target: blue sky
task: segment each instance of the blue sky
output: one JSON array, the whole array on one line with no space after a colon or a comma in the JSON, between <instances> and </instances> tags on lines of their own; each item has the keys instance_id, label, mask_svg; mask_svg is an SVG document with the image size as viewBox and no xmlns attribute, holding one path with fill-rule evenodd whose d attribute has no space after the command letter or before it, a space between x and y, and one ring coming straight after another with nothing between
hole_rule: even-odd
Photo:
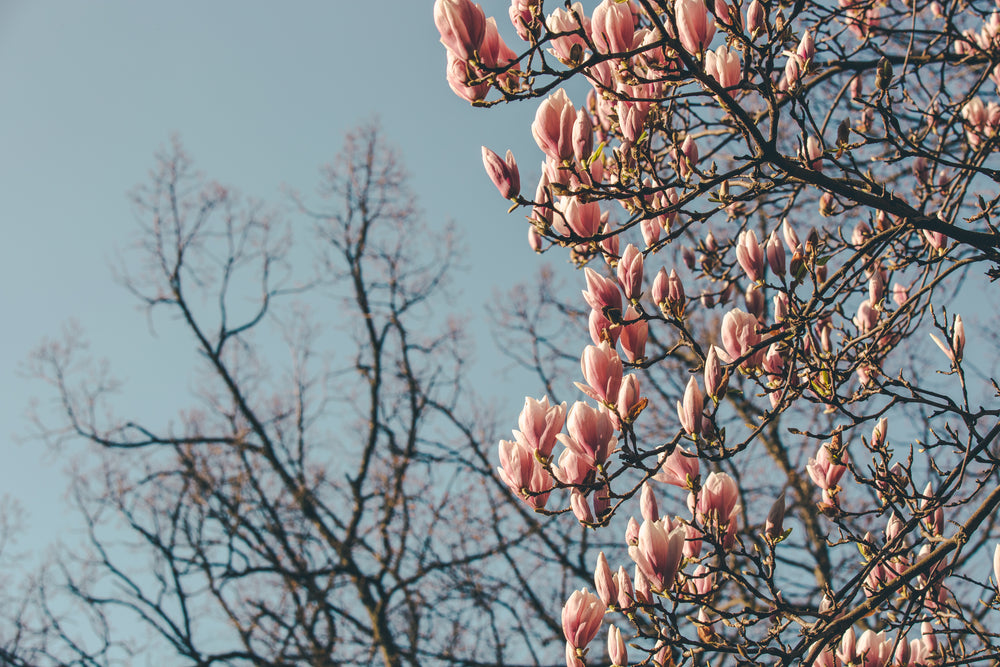
<instances>
[{"instance_id":1,"label":"blue sky","mask_svg":"<svg viewBox=\"0 0 1000 667\"><path fill-rule=\"evenodd\" d=\"M494 290L533 276L540 263L527 247L524 214L511 214L482 170L480 145L513 150L521 162L526 192L532 190L541 156L529 133L535 105L530 103L486 111L472 108L452 94L444 79L445 55L432 21L430 0L169 3L103 2L39 2L0 0L0 201L3 343L0 349L0 493L18 498L27 510L30 530L22 546L35 548L73 525L73 515L66 512L64 468L80 451L47 452L37 441L18 442L30 429L24 413L32 396L51 398L45 387L18 374L18 367L44 336L56 336L66 321L79 321L97 357L110 357L115 373L127 382L120 404L155 417L158 405L177 405L174 397L191 395L191 378L185 367L188 341L172 341L170 322L150 322L113 278L111 266L137 233L126 192L146 178L155 152L176 132L202 172L247 194L284 205L283 185L309 192L317 181L317 168L337 154L343 133L377 113L387 139L399 148L428 221L456 220L468 250L457 308L469 319L477 344L474 380L491 383L508 364L496 356L486 309ZM526 393L539 390L526 375L511 373L499 388L500 409L514 420ZM505 2L486 1L484 8L501 19L501 32L511 40Z\"/></svg>"}]
</instances>

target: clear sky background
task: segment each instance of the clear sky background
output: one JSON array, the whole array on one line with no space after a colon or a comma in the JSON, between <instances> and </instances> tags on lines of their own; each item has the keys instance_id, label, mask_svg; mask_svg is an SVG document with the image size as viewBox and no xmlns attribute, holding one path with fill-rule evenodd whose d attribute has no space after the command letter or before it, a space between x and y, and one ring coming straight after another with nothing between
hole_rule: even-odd
<instances>
[{"instance_id":1,"label":"clear sky background","mask_svg":"<svg viewBox=\"0 0 1000 667\"><path fill-rule=\"evenodd\" d=\"M527 247L523 213L511 214L482 169L480 145L513 150L520 160L525 191L533 191L541 155L529 133L536 104L528 103L487 111L473 108L452 94L444 79L445 53L432 22L432 0L363 0L163 2L0 0L0 313L3 335L0 359L0 494L17 498L25 508L29 531L20 545L32 550L73 529L75 518L65 497L67 464L73 451L49 452L38 441L21 441L31 431L25 413L31 397L52 398L47 388L20 375L18 368L43 338L56 336L68 320L80 322L95 356L111 358L114 372L127 383L119 405L164 423L192 392L188 340L171 340L170 323L154 322L157 340L132 297L113 280L112 264L138 231L126 194L150 172L155 151L177 132L199 170L245 194L287 205L282 185L309 192L317 182L318 167L338 153L344 132L377 114L389 142L398 147L428 221L434 226L454 219L465 241L467 266L455 306L470 322L477 345L472 377L480 389L493 389L501 411L514 421L525 394L539 391L529 376L509 370L490 336L488 310L493 292L533 276L541 263ZM505 19L507 2L485 0L486 12ZM516 39L504 19L500 30L510 42Z\"/></svg>"}]
</instances>

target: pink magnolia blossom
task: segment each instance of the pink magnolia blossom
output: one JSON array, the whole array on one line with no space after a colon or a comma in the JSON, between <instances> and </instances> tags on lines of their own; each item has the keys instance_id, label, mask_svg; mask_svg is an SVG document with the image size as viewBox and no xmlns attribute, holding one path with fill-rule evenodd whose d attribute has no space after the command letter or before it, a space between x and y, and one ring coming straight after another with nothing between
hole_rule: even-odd
<instances>
[{"instance_id":1,"label":"pink magnolia blossom","mask_svg":"<svg viewBox=\"0 0 1000 667\"><path fill-rule=\"evenodd\" d=\"M578 655L576 647L567 640L565 647L564 654L566 667L584 667L584 664Z\"/></svg>"},{"instance_id":2,"label":"pink magnolia blossom","mask_svg":"<svg viewBox=\"0 0 1000 667\"><path fill-rule=\"evenodd\" d=\"M739 500L739 491L735 481L726 473L713 472L708 477L697 494L693 491L688 494L688 508L703 524L721 527L726 526L736 521L740 509Z\"/></svg>"},{"instance_id":3,"label":"pink magnolia blossom","mask_svg":"<svg viewBox=\"0 0 1000 667\"><path fill-rule=\"evenodd\" d=\"M541 25L539 15L541 10L542 0L512 0L509 10L510 20L520 38L525 41L529 41L531 37L537 38L540 32Z\"/></svg>"},{"instance_id":4,"label":"pink magnolia blossom","mask_svg":"<svg viewBox=\"0 0 1000 667\"><path fill-rule=\"evenodd\" d=\"M685 588L690 594L703 597L711 594L715 589L716 575L704 564L699 564L690 576L685 576Z\"/></svg>"},{"instance_id":5,"label":"pink magnolia blossom","mask_svg":"<svg viewBox=\"0 0 1000 667\"><path fill-rule=\"evenodd\" d=\"M765 521L765 536L771 540L776 540L783 535L783 521L786 509L785 492L783 491L779 496L772 506Z\"/></svg>"},{"instance_id":6,"label":"pink magnolia blossom","mask_svg":"<svg viewBox=\"0 0 1000 667\"><path fill-rule=\"evenodd\" d=\"M700 462L698 456L679 446L668 455L661 455L660 470L654 477L658 481L683 488L692 488L699 478Z\"/></svg>"},{"instance_id":7,"label":"pink magnolia blossom","mask_svg":"<svg viewBox=\"0 0 1000 667\"><path fill-rule=\"evenodd\" d=\"M773 319L775 323L780 323L784 322L788 315L789 309L789 298L787 292L780 292L772 298L773 308Z\"/></svg>"},{"instance_id":8,"label":"pink magnolia blossom","mask_svg":"<svg viewBox=\"0 0 1000 667\"><path fill-rule=\"evenodd\" d=\"M649 482L644 482L640 494L640 510L642 517L646 520L655 521L659 519L659 512L652 486Z\"/></svg>"},{"instance_id":9,"label":"pink magnolia blossom","mask_svg":"<svg viewBox=\"0 0 1000 667\"><path fill-rule=\"evenodd\" d=\"M581 369L585 380L588 384L575 383L578 388L593 399L602 403L613 405L617 399L623 376L623 364L616 351L605 341L599 345L586 347L581 357Z\"/></svg>"},{"instance_id":10,"label":"pink magnolia blossom","mask_svg":"<svg viewBox=\"0 0 1000 667\"><path fill-rule=\"evenodd\" d=\"M691 135L687 135L679 148L674 148L674 157L677 162L677 167L678 174L682 179L686 178L691 173L692 167L698 163L700 156L695 140Z\"/></svg>"},{"instance_id":11,"label":"pink magnolia blossom","mask_svg":"<svg viewBox=\"0 0 1000 667\"><path fill-rule=\"evenodd\" d=\"M643 572L637 564L634 570L634 586L633 593L636 601L643 604L651 604L653 599L652 597L651 582L647 576Z\"/></svg>"},{"instance_id":12,"label":"pink magnolia blossom","mask_svg":"<svg viewBox=\"0 0 1000 667\"><path fill-rule=\"evenodd\" d=\"M954 320L952 342L952 348L955 353L955 357L956 361L961 361L963 357L964 349L966 341L964 326L961 315L956 315Z\"/></svg>"},{"instance_id":13,"label":"pink magnolia blossom","mask_svg":"<svg viewBox=\"0 0 1000 667\"><path fill-rule=\"evenodd\" d=\"M784 246L778 238L776 230L771 232L765 245L765 252L768 264L771 270L774 275L780 277L784 275L786 266L786 252Z\"/></svg>"},{"instance_id":14,"label":"pink magnolia blossom","mask_svg":"<svg viewBox=\"0 0 1000 667\"><path fill-rule=\"evenodd\" d=\"M434 22L441 36L440 42L460 60L469 60L482 44L486 29L486 16L481 6L468 0L436 0L433 10Z\"/></svg>"},{"instance_id":15,"label":"pink magnolia blossom","mask_svg":"<svg viewBox=\"0 0 1000 667\"><path fill-rule=\"evenodd\" d=\"M838 452L835 457L828 443L823 443L820 447L816 457L810 459L807 465L807 470L812 480L821 489L826 491L836 488L847 469L849 458L846 448Z\"/></svg>"},{"instance_id":16,"label":"pink magnolia blossom","mask_svg":"<svg viewBox=\"0 0 1000 667\"><path fill-rule=\"evenodd\" d=\"M951 346L945 343L934 334L929 335L935 343L954 364L962 360L966 338L963 323L960 315L956 315L952 330Z\"/></svg>"},{"instance_id":17,"label":"pink magnolia blossom","mask_svg":"<svg viewBox=\"0 0 1000 667\"><path fill-rule=\"evenodd\" d=\"M867 628L857 642L856 649L858 656L862 658L861 667L882 667L890 662L894 643L891 638L887 638L884 631L876 633Z\"/></svg>"},{"instance_id":18,"label":"pink magnolia blossom","mask_svg":"<svg viewBox=\"0 0 1000 667\"><path fill-rule=\"evenodd\" d=\"M486 29L484 38L478 53L480 63L486 68L505 70L497 74L497 84L502 90L515 91L520 89L520 66L517 62L517 54L511 49L507 45L499 34L495 18L490 17L486 19Z\"/></svg>"},{"instance_id":19,"label":"pink magnolia blossom","mask_svg":"<svg viewBox=\"0 0 1000 667\"><path fill-rule=\"evenodd\" d=\"M815 55L815 43L812 34L809 30L806 30L797 47L796 53L805 65L807 70Z\"/></svg>"},{"instance_id":20,"label":"pink magnolia blossom","mask_svg":"<svg viewBox=\"0 0 1000 667\"><path fill-rule=\"evenodd\" d=\"M570 645L577 649L585 648L596 635L603 620L605 608L600 598L586 589L573 591L562 610L562 626L565 638Z\"/></svg>"},{"instance_id":21,"label":"pink magnolia blossom","mask_svg":"<svg viewBox=\"0 0 1000 667\"><path fill-rule=\"evenodd\" d=\"M659 241L661 233L663 229L658 218L647 218L640 220L640 229L643 239L646 248L652 248Z\"/></svg>"},{"instance_id":22,"label":"pink magnolia blossom","mask_svg":"<svg viewBox=\"0 0 1000 667\"><path fill-rule=\"evenodd\" d=\"M892 290L892 297L897 306L903 306L908 301L909 297L908 289L904 286L898 283L894 283Z\"/></svg>"},{"instance_id":23,"label":"pink magnolia blossom","mask_svg":"<svg viewBox=\"0 0 1000 667\"><path fill-rule=\"evenodd\" d=\"M634 374L630 374L624 377L619 393L618 400L616 404L618 414L627 422L634 420L645 405L645 401L640 394L638 377Z\"/></svg>"},{"instance_id":24,"label":"pink magnolia blossom","mask_svg":"<svg viewBox=\"0 0 1000 667\"><path fill-rule=\"evenodd\" d=\"M624 317L626 324L620 327L621 331L620 340L623 352L630 363L640 363L645 357L645 347L648 339L649 329L648 322L640 316L633 306L629 306Z\"/></svg>"},{"instance_id":25,"label":"pink magnolia blossom","mask_svg":"<svg viewBox=\"0 0 1000 667\"><path fill-rule=\"evenodd\" d=\"M588 503L586 496L577 488L572 488L570 495L570 503L571 511L581 524L590 524L594 523L594 516Z\"/></svg>"},{"instance_id":26,"label":"pink magnolia blossom","mask_svg":"<svg viewBox=\"0 0 1000 667\"><path fill-rule=\"evenodd\" d=\"M608 640L608 654L614 666L620 667L628 664L628 658L626 645L617 626L612 625L609 629Z\"/></svg>"},{"instance_id":27,"label":"pink magnolia blossom","mask_svg":"<svg viewBox=\"0 0 1000 667\"><path fill-rule=\"evenodd\" d=\"M736 246L736 252L737 260L751 282L757 283L762 281L764 272L764 250L761 246L754 231L747 230L740 233Z\"/></svg>"},{"instance_id":28,"label":"pink magnolia blossom","mask_svg":"<svg viewBox=\"0 0 1000 667\"><path fill-rule=\"evenodd\" d=\"M600 233L601 227L603 222L601 213L600 204L596 201L581 202L578 197L560 197L557 203L556 208L562 215L569 228L579 237L590 238Z\"/></svg>"},{"instance_id":29,"label":"pink magnolia blossom","mask_svg":"<svg viewBox=\"0 0 1000 667\"><path fill-rule=\"evenodd\" d=\"M699 435L702 430L702 425L704 398L698 385L696 378L692 376L687 385L682 402L677 401L677 409L679 421L686 432L691 435Z\"/></svg>"},{"instance_id":30,"label":"pink magnolia blossom","mask_svg":"<svg viewBox=\"0 0 1000 667\"><path fill-rule=\"evenodd\" d=\"M632 12L628 5L611 0L605 0L594 9L591 19L590 32L591 38L600 53L621 53L632 49L635 25Z\"/></svg>"},{"instance_id":31,"label":"pink magnolia blossom","mask_svg":"<svg viewBox=\"0 0 1000 667\"><path fill-rule=\"evenodd\" d=\"M936 504L936 496L932 485L929 481L923 492L924 499L920 502L920 509L927 513L923 518L924 525L931 534L942 537L944 528L944 515L943 508L938 504Z\"/></svg>"},{"instance_id":32,"label":"pink magnolia blossom","mask_svg":"<svg viewBox=\"0 0 1000 667\"><path fill-rule=\"evenodd\" d=\"M852 627L848 627L842 636L841 641L836 652L836 657L845 665L860 664L860 657L857 650L857 644L856 635Z\"/></svg>"},{"instance_id":33,"label":"pink magnolia blossom","mask_svg":"<svg viewBox=\"0 0 1000 667\"><path fill-rule=\"evenodd\" d=\"M528 232L529 247L536 253L541 253L543 248L543 238L534 227L529 227Z\"/></svg>"},{"instance_id":34,"label":"pink magnolia blossom","mask_svg":"<svg viewBox=\"0 0 1000 667\"><path fill-rule=\"evenodd\" d=\"M879 311L875 309L870 301L866 299L859 304L857 313L853 319L853 322L862 335L869 333L877 325L879 318Z\"/></svg>"},{"instance_id":35,"label":"pink magnolia blossom","mask_svg":"<svg viewBox=\"0 0 1000 667\"><path fill-rule=\"evenodd\" d=\"M728 312L723 319L721 334L723 345L730 358L734 361L750 353L752 349L761 342L761 336L758 332L758 321L756 317L739 309L735 309ZM741 364L741 368L758 367L763 359L764 351L760 350L754 353Z\"/></svg>"},{"instance_id":36,"label":"pink magnolia blossom","mask_svg":"<svg viewBox=\"0 0 1000 667\"><path fill-rule=\"evenodd\" d=\"M748 312L754 316L759 321L764 324L765 299L763 292L757 284L750 284L747 289L744 296Z\"/></svg>"},{"instance_id":37,"label":"pink magnolia blossom","mask_svg":"<svg viewBox=\"0 0 1000 667\"><path fill-rule=\"evenodd\" d=\"M568 9L557 8L544 22L549 33L566 33L552 39L550 52L565 64L577 64L583 56L587 44L580 32L590 33L590 21L583 9L581 2L576 2Z\"/></svg>"},{"instance_id":38,"label":"pink magnolia blossom","mask_svg":"<svg viewBox=\"0 0 1000 667\"><path fill-rule=\"evenodd\" d=\"M641 296L642 290L643 266L643 255L634 244L629 244L625 249L618 264L617 272L618 282L626 298L633 301L637 300Z\"/></svg>"},{"instance_id":39,"label":"pink magnolia blossom","mask_svg":"<svg viewBox=\"0 0 1000 667\"><path fill-rule=\"evenodd\" d=\"M678 32L679 39L684 49L691 55L697 55L703 52L711 42L715 32L715 25L708 13L705 3L701 0L675 0L674 11Z\"/></svg>"},{"instance_id":40,"label":"pink magnolia blossom","mask_svg":"<svg viewBox=\"0 0 1000 667\"><path fill-rule=\"evenodd\" d=\"M547 395L540 400L526 396L524 406L519 416L518 425L520 430L514 432L515 438L525 446L531 452L539 452L542 457L549 458L556 441L556 435L563 429L567 407L565 402L558 405L550 405Z\"/></svg>"},{"instance_id":41,"label":"pink magnolia blossom","mask_svg":"<svg viewBox=\"0 0 1000 667\"><path fill-rule=\"evenodd\" d=\"M610 418L606 412L578 401L571 407L567 420L567 429L569 435L559 434L558 438L561 443L580 457L592 467L603 464L611 454L616 443L615 430Z\"/></svg>"},{"instance_id":42,"label":"pink magnolia blossom","mask_svg":"<svg viewBox=\"0 0 1000 667\"><path fill-rule=\"evenodd\" d=\"M764 8L759 0L752 0L747 8L745 25L746 31L750 36L753 41L757 36L762 33L765 27L764 23L766 16Z\"/></svg>"},{"instance_id":43,"label":"pink magnolia blossom","mask_svg":"<svg viewBox=\"0 0 1000 667\"><path fill-rule=\"evenodd\" d=\"M725 44L714 51L705 51L705 72L716 80L722 88L729 89L738 85L742 77L741 62L738 54L734 51L729 49Z\"/></svg>"},{"instance_id":44,"label":"pink magnolia blossom","mask_svg":"<svg viewBox=\"0 0 1000 667\"><path fill-rule=\"evenodd\" d=\"M514 494L518 496L535 509L543 508L547 501L553 482L551 475L546 471L532 453L517 442L501 440L499 444L500 465L497 469L498 476Z\"/></svg>"},{"instance_id":45,"label":"pink magnolia blossom","mask_svg":"<svg viewBox=\"0 0 1000 667\"><path fill-rule=\"evenodd\" d=\"M507 149L506 158L502 159L493 151L483 145L482 152L484 166L489 177L504 198L509 199L517 196L520 191L520 181L518 168L511 151Z\"/></svg>"},{"instance_id":46,"label":"pink magnolia blossom","mask_svg":"<svg viewBox=\"0 0 1000 667\"><path fill-rule=\"evenodd\" d=\"M574 155L580 163L584 163L590 157L593 152L593 124L590 117L586 109L582 108L577 112L577 116L574 122L571 135Z\"/></svg>"},{"instance_id":47,"label":"pink magnolia blossom","mask_svg":"<svg viewBox=\"0 0 1000 667\"><path fill-rule=\"evenodd\" d=\"M665 591L672 587L682 559L685 534L683 526L671 527L669 520L665 518L656 521L644 521L639 530L638 545L629 547L629 555L636 564L638 570L649 582L652 588L658 591Z\"/></svg>"},{"instance_id":48,"label":"pink magnolia blossom","mask_svg":"<svg viewBox=\"0 0 1000 667\"><path fill-rule=\"evenodd\" d=\"M711 345L706 358L704 372L705 393L717 403L725 392L727 383L725 376L725 372L722 366L720 358L720 352L724 353L717 346Z\"/></svg>"},{"instance_id":49,"label":"pink magnolia blossom","mask_svg":"<svg viewBox=\"0 0 1000 667\"><path fill-rule=\"evenodd\" d=\"M622 297L617 283L609 278L602 276L588 267L584 271L587 288L582 293L587 304L595 311L617 313L620 318L622 307Z\"/></svg>"},{"instance_id":50,"label":"pink magnolia blossom","mask_svg":"<svg viewBox=\"0 0 1000 667\"><path fill-rule=\"evenodd\" d=\"M570 159L574 156L573 151L573 128L576 117L576 110L563 89L560 88L541 103L537 111L532 127L532 133L540 149L548 156L557 162Z\"/></svg>"},{"instance_id":51,"label":"pink magnolia blossom","mask_svg":"<svg viewBox=\"0 0 1000 667\"><path fill-rule=\"evenodd\" d=\"M801 151L801 156L803 160L809 168L818 171L822 171L822 162L823 152L822 147L815 136L811 135L807 138L805 146Z\"/></svg>"},{"instance_id":52,"label":"pink magnolia blossom","mask_svg":"<svg viewBox=\"0 0 1000 667\"><path fill-rule=\"evenodd\" d=\"M802 245L795 230L786 218L782 223L781 227L784 240L787 247L788 251L794 253Z\"/></svg>"},{"instance_id":53,"label":"pink magnolia blossom","mask_svg":"<svg viewBox=\"0 0 1000 667\"><path fill-rule=\"evenodd\" d=\"M594 575L595 590L605 606L610 606L617 601L617 586L607 560L603 551L601 551L598 557Z\"/></svg>"},{"instance_id":54,"label":"pink magnolia blossom","mask_svg":"<svg viewBox=\"0 0 1000 667\"><path fill-rule=\"evenodd\" d=\"M592 310L588 319L588 326L591 337L595 345L599 345L602 342L607 341L611 346L616 345L623 330L622 326L618 324L614 324L600 311Z\"/></svg>"},{"instance_id":55,"label":"pink magnolia blossom","mask_svg":"<svg viewBox=\"0 0 1000 667\"><path fill-rule=\"evenodd\" d=\"M446 70L446 79L453 92L460 97L470 102L480 101L486 98L491 86L487 83L470 85L470 81L480 78L480 74L467 61L457 57L454 53L448 50L447 55L448 62Z\"/></svg>"},{"instance_id":56,"label":"pink magnolia blossom","mask_svg":"<svg viewBox=\"0 0 1000 667\"><path fill-rule=\"evenodd\" d=\"M594 463L573 449L566 448L560 455L557 464L553 466L553 474L562 484L575 485L580 485L585 483L594 471Z\"/></svg>"},{"instance_id":57,"label":"pink magnolia blossom","mask_svg":"<svg viewBox=\"0 0 1000 667\"><path fill-rule=\"evenodd\" d=\"M619 607L623 610L631 608L635 602L635 593L631 578L628 575L623 566L620 566L618 571L614 574L614 579L618 589L618 597L617 602ZM638 535L638 527L635 534Z\"/></svg>"}]
</instances>

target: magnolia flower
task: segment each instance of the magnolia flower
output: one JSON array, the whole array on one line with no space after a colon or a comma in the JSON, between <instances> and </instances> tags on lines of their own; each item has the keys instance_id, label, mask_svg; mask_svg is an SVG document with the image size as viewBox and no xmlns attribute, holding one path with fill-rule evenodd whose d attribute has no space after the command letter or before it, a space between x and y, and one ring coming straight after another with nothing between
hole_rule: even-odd
<instances>
[{"instance_id":1,"label":"magnolia flower","mask_svg":"<svg viewBox=\"0 0 1000 667\"><path fill-rule=\"evenodd\" d=\"M685 531L682 525L671 527L669 519L665 517L657 521L645 520L639 530L637 545L629 547L629 555L635 562L638 569L656 591L667 591L673 584L682 559L685 536Z\"/></svg>"},{"instance_id":2,"label":"magnolia flower","mask_svg":"<svg viewBox=\"0 0 1000 667\"><path fill-rule=\"evenodd\" d=\"M605 611L605 606L599 597L591 593L587 589L575 590L562 608L562 626L567 642L577 649L584 648L593 640L601 625Z\"/></svg>"}]
</instances>

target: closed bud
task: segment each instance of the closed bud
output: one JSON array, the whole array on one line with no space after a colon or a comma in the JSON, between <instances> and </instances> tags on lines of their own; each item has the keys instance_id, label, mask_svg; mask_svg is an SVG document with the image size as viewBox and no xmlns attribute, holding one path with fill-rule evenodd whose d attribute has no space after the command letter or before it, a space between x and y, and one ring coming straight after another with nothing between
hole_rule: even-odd
<instances>
[{"instance_id":1,"label":"closed bud","mask_svg":"<svg viewBox=\"0 0 1000 667\"><path fill-rule=\"evenodd\" d=\"M618 592L618 605L621 610L628 609L632 607L635 601L635 595L631 580L622 565L614 576Z\"/></svg>"},{"instance_id":2,"label":"closed bud","mask_svg":"<svg viewBox=\"0 0 1000 667\"><path fill-rule=\"evenodd\" d=\"M608 653L613 665L619 667L623 666L628 664L627 648L619 630L616 626L612 625L609 629L608 640Z\"/></svg>"},{"instance_id":3,"label":"closed bud","mask_svg":"<svg viewBox=\"0 0 1000 667\"><path fill-rule=\"evenodd\" d=\"M590 524L594 523L594 517L591 511L589 503L586 497L579 489L575 488L571 490L570 501L571 508L575 517L582 523L586 523Z\"/></svg>"},{"instance_id":4,"label":"closed bud","mask_svg":"<svg viewBox=\"0 0 1000 667\"><path fill-rule=\"evenodd\" d=\"M764 30L765 12L764 8L759 0L752 0L746 11L746 30L749 34L752 42Z\"/></svg>"},{"instance_id":5,"label":"closed bud","mask_svg":"<svg viewBox=\"0 0 1000 667\"><path fill-rule=\"evenodd\" d=\"M719 348L712 344L706 357L704 372L704 380L707 395L717 402L725 392L727 381L725 377L725 372L722 366L719 356Z\"/></svg>"},{"instance_id":6,"label":"closed bud","mask_svg":"<svg viewBox=\"0 0 1000 667\"><path fill-rule=\"evenodd\" d=\"M966 340L964 325L960 315L956 315L953 327L952 345L955 355L955 361L958 362L962 361Z\"/></svg>"},{"instance_id":7,"label":"closed bud","mask_svg":"<svg viewBox=\"0 0 1000 667\"><path fill-rule=\"evenodd\" d=\"M887 91L891 84L893 76L893 67L890 61L883 57L878 64L876 76L876 87L883 91Z\"/></svg>"},{"instance_id":8,"label":"closed bud","mask_svg":"<svg viewBox=\"0 0 1000 667\"><path fill-rule=\"evenodd\" d=\"M652 486L649 482L645 482L642 487L640 495L640 506L641 514L645 520L654 521L659 520L658 507L653 491Z\"/></svg>"},{"instance_id":9,"label":"closed bud","mask_svg":"<svg viewBox=\"0 0 1000 667\"><path fill-rule=\"evenodd\" d=\"M689 247L685 246L682 249L682 260L686 267L690 270L694 270L696 261L694 250Z\"/></svg>"},{"instance_id":10,"label":"closed bud","mask_svg":"<svg viewBox=\"0 0 1000 667\"><path fill-rule=\"evenodd\" d=\"M634 517L630 517L626 527L626 531L625 540L626 544L631 546L638 544L638 538L640 526Z\"/></svg>"},{"instance_id":11,"label":"closed bud","mask_svg":"<svg viewBox=\"0 0 1000 667\"><path fill-rule=\"evenodd\" d=\"M763 322L765 306L765 298L762 291L757 285L749 285L745 293L745 301L748 312L756 317L759 321Z\"/></svg>"},{"instance_id":12,"label":"closed bud","mask_svg":"<svg viewBox=\"0 0 1000 667\"><path fill-rule=\"evenodd\" d=\"M765 523L765 536L771 541L777 540L783 533L783 521L786 507L785 500L785 494L783 491L771 507Z\"/></svg>"},{"instance_id":13,"label":"closed bud","mask_svg":"<svg viewBox=\"0 0 1000 667\"><path fill-rule=\"evenodd\" d=\"M836 212L836 202L831 192L824 192L819 199L819 213L824 217L832 217Z\"/></svg>"},{"instance_id":14,"label":"closed bud","mask_svg":"<svg viewBox=\"0 0 1000 667\"><path fill-rule=\"evenodd\" d=\"M686 432L691 435L699 435L702 431L703 396L697 382L696 378L692 376L687 385L682 402L678 401L677 406L679 421Z\"/></svg>"},{"instance_id":15,"label":"closed bud","mask_svg":"<svg viewBox=\"0 0 1000 667\"><path fill-rule=\"evenodd\" d=\"M776 231L772 231L768 238L766 245L766 253L768 264L773 274L778 277L783 277L785 270L785 263L786 257L785 248L777 236Z\"/></svg>"},{"instance_id":16,"label":"closed bud","mask_svg":"<svg viewBox=\"0 0 1000 667\"><path fill-rule=\"evenodd\" d=\"M617 601L617 587L603 550L598 557L594 575L594 581L596 592L606 606L610 606Z\"/></svg>"}]
</instances>

